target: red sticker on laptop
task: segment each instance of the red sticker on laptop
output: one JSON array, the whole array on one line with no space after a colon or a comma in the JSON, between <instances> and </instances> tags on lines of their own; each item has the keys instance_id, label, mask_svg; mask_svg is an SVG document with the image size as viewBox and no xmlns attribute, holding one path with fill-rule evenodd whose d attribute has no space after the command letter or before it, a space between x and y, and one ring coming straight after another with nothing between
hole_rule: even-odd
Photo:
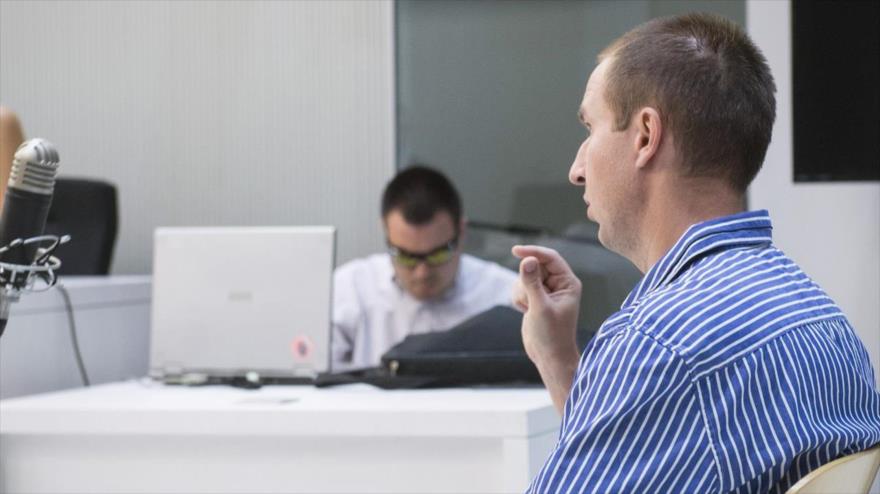
<instances>
[{"instance_id":1,"label":"red sticker on laptop","mask_svg":"<svg viewBox=\"0 0 880 494\"><path fill-rule=\"evenodd\" d=\"M295 361L301 362L309 360L312 354L313 346L311 339L303 335L301 335L296 337L292 340L290 345L291 353Z\"/></svg>"}]
</instances>

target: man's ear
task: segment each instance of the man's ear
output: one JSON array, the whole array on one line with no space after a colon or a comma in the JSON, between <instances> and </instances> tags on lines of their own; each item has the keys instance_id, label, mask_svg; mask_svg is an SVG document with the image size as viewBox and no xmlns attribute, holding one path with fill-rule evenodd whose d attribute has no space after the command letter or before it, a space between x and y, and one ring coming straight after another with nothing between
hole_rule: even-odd
<instances>
[{"instance_id":1,"label":"man's ear","mask_svg":"<svg viewBox=\"0 0 880 494\"><path fill-rule=\"evenodd\" d=\"M634 145L637 153L636 168L644 168L649 165L657 154L660 148L661 142L664 136L664 128L658 111L651 107L645 107L637 111L634 117L633 125L636 131Z\"/></svg>"},{"instance_id":2,"label":"man's ear","mask_svg":"<svg viewBox=\"0 0 880 494\"><path fill-rule=\"evenodd\" d=\"M458 246L460 250L464 243L467 233L467 218L463 216L459 219L458 232Z\"/></svg>"}]
</instances>

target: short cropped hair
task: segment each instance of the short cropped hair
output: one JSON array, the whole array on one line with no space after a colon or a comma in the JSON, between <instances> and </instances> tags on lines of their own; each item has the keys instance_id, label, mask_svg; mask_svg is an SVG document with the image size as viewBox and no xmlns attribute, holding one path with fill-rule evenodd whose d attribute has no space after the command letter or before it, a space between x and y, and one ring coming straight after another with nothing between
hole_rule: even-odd
<instances>
[{"instance_id":1,"label":"short cropped hair","mask_svg":"<svg viewBox=\"0 0 880 494\"><path fill-rule=\"evenodd\" d=\"M721 176L738 191L744 192L761 168L771 136L775 113L775 84L764 56L739 26L719 16L707 14L690 14L654 19L631 30L608 46L599 56L599 62L610 58L606 81L605 97L615 116L617 130L625 130L635 112L647 105L657 109L665 126L674 134L677 151L683 156L684 174L690 176Z\"/></svg>"},{"instance_id":2,"label":"short cropped hair","mask_svg":"<svg viewBox=\"0 0 880 494\"><path fill-rule=\"evenodd\" d=\"M450 180L441 172L423 165L412 165L399 172L387 185L382 196L381 211L383 220L392 210L399 210L408 224L421 225L429 223L439 211L445 211L449 213L457 230L462 216L462 207L460 197Z\"/></svg>"}]
</instances>

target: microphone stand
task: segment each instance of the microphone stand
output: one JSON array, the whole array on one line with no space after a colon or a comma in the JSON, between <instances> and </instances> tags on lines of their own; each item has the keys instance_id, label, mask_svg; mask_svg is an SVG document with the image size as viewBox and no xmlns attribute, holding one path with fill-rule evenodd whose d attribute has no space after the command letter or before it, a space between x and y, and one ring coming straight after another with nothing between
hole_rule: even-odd
<instances>
[{"instance_id":1,"label":"microphone stand","mask_svg":"<svg viewBox=\"0 0 880 494\"><path fill-rule=\"evenodd\" d=\"M39 292L51 289L57 282L56 271L60 268L61 262L58 258L52 255L57 247L69 241L71 236L42 235L25 239L17 239L5 246L0 247L0 335L1 337L8 321L10 304L19 300L22 293L29 292ZM15 249L21 249L32 244L47 246L37 248L33 261L29 264L17 264L2 262L6 254Z\"/></svg>"},{"instance_id":2,"label":"microphone stand","mask_svg":"<svg viewBox=\"0 0 880 494\"><path fill-rule=\"evenodd\" d=\"M6 326L9 315L9 306L13 300L9 290L7 287L2 287L0 290L0 336L1 338Z\"/></svg>"}]
</instances>

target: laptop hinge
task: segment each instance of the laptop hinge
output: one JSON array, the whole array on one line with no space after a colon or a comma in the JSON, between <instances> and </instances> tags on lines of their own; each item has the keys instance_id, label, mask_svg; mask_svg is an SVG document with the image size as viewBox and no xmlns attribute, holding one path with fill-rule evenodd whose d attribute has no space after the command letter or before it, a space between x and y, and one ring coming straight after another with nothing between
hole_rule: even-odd
<instances>
[{"instance_id":1,"label":"laptop hinge","mask_svg":"<svg viewBox=\"0 0 880 494\"><path fill-rule=\"evenodd\" d=\"M296 378L306 378L313 379L317 377L318 373L315 369L307 368L295 368L292 372L292 376Z\"/></svg>"},{"instance_id":2,"label":"laptop hinge","mask_svg":"<svg viewBox=\"0 0 880 494\"><path fill-rule=\"evenodd\" d=\"M173 364L167 364L163 367L151 368L149 375L151 379L159 381L168 384L198 385L207 383L209 375L202 373L185 371L182 366Z\"/></svg>"}]
</instances>

